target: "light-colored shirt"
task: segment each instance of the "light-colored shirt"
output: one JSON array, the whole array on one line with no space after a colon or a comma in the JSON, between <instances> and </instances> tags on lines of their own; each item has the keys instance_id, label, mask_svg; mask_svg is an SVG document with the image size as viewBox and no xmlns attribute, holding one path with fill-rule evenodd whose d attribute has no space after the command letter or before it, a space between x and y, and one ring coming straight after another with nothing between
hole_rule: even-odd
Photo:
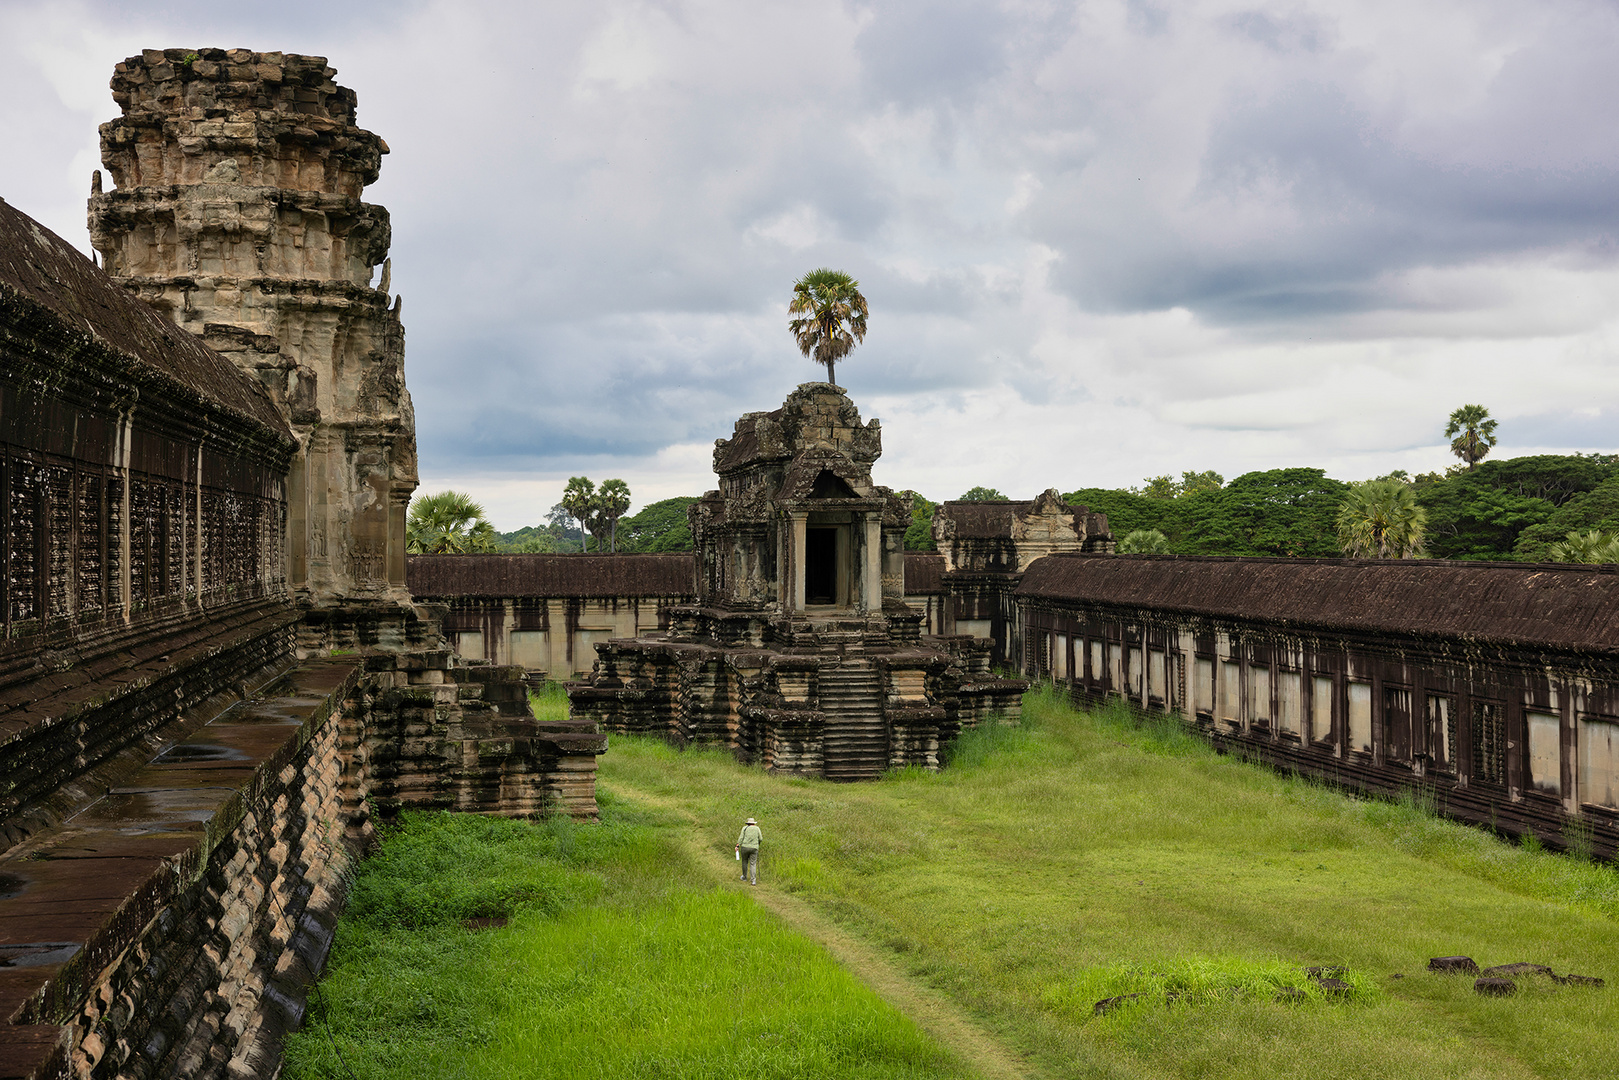
<instances>
[{"instance_id":1,"label":"light-colored shirt","mask_svg":"<svg viewBox=\"0 0 1619 1080\"><path fill-rule=\"evenodd\" d=\"M762 834L760 827L755 824L744 825L737 843L737 847L757 849L761 846Z\"/></svg>"}]
</instances>

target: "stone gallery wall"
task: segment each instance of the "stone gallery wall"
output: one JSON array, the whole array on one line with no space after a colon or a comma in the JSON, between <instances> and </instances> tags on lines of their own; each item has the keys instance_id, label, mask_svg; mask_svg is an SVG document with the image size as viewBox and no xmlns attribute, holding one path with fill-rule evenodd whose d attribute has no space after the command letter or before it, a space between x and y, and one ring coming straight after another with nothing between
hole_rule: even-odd
<instances>
[{"instance_id":1,"label":"stone gallery wall","mask_svg":"<svg viewBox=\"0 0 1619 1080\"><path fill-rule=\"evenodd\" d=\"M444 626L447 639L461 658L523 668L532 681L548 679L563 681L588 674L597 660L597 643L669 630L673 608L694 602L696 560L691 554L594 556L593 555L412 555L407 558L407 582L418 600L447 606ZM922 618L921 633L935 635L942 632L942 556L908 551L903 555L905 603Z\"/></svg>"},{"instance_id":2,"label":"stone gallery wall","mask_svg":"<svg viewBox=\"0 0 1619 1080\"><path fill-rule=\"evenodd\" d=\"M1055 556L1031 565L1016 595L1025 646L1024 671L1065 685L1076 698L1123 697L1142 709L1177 713L1225 747L1362 792L1384 796L1414 791L1453 817L1519 834L1532 833L1552 847L1588 847L1609 858L1619 849L1619 577L1614 566L1462 562Z\"/></svg>"}]
</instances>

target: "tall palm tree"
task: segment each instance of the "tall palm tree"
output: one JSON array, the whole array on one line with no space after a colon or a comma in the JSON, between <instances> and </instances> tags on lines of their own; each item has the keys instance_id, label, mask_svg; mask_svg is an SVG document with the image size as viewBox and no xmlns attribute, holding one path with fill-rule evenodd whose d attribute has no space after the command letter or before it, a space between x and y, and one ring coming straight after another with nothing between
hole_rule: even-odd
<instances>
[{"instance_id":1,"label":"tall palm tree","mask_svg":"<svg viewBox=\"0 0 1619 1080\"><path fill-rule=\"evenodd\" d=\"M1597 529L1591 529L1584 532L1576 531L1568 533L1564 540L1550 546L1547 555L1549 561L1590 564L1619 562L1619 535L1609 534Z\"/></svg>"},{"instance_id":2,"label":"tall palm tree","mask_svg":"<svg viewBox=\"0 0 1619 1080\"><path fill-rule=\"evenodd\" d=\"M1337 521L1340 546L1347 556L1362 558L1415 558L1423 554L1426 511L1416 501L1413 487L1396 480L1375 480L1353 485L1339 511Z\"/></svg>"},{"instance_id":3,"label":"tall palm tree","mask_svg":"<svg viewBox=\"0 0 1619 1080\"><path fill-rule=\"evenodd\" d=\"M868 313L867 301L859 291L859 283L847 274L827 268L812 270L794 283L789 313L801 316L790 321L789 326L803 355L827 367L827 382L835 384L835 361L845 356L864 338Z\"/></svg>"},{"instance_id":4,"label":"tall palm tree","mask_svg":"<svg viewBox=\"0 0 1619 1080\"><path fill-rule=\"evenodd\" d=\"M588 526L588 519L592 511L592 504L595 488L594 482L583 476L569 478L560 504L575 518L580 522L582 551L587 548Z\"/></svg>"},{"instance_id":5,"label":"tall palm tree","mask_svg":"<svg viewBox=\"0 0 1619 1080\"><path fill-rule=\"evenodd\" d=\"M1450 415L1444 437L1453 438L1451 446L1453 453L1460 458L1472 469L1487 455L1496 442L1495 431L1498 422L1490 418L1486 408L1479 405L1463 405Z\"/></svg>"},{"instance_id":6,"label":"tall palm tree","mask_svg":"<svg viewBox=\"0 0 1619 1080\"><path fill-rule=\"evenodd\" d=\"M616 523L627 511L631 502L631 491L623 479L607 479L601 484L592 501L592 507L603 523L608 526L610 534L610 551L616 554Z\"/></svg>"},{"instance_id":7,"label":"tall palm tree","mask_svg":"<svg viewBox=\"0 0 1619 1080\"><path fill-rule=\"evenodd\" d=\"M494 550L494 528L485 519L485 508L464 493L451 490L414 498L410 504L407 520L407 552L421 554L454 554Z\"/></svg>"}]
</instances>

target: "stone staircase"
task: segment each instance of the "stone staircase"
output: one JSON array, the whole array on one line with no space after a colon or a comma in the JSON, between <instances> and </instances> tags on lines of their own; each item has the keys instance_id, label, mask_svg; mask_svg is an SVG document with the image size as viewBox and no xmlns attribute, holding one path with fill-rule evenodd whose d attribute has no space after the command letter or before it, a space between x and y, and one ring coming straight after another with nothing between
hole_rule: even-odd
<instances>
[{"instance_id":1,"label":"stone staircase","mask_svg":"<svg viewBox=\"0 0 1619 1080\"><path fill-rule=\"evenodd\" d=\"M869 660L846 655L837 665L821 668L819 698L824 718L824 776L834 781L851 781L875 779L887 768L889 757L888 735L885 723L882 679Z\"/></svg>"}]
</instances>

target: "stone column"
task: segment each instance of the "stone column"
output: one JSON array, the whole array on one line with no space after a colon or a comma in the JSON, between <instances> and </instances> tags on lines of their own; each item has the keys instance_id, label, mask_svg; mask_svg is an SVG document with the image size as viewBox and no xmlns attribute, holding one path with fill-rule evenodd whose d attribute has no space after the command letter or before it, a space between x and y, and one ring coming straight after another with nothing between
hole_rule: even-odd
<instances>
[{"instance_id":1,"label":"stone column","mask_svg":"<svg viewBox=\"0 0 1619 1080\"><path fill-rule=\"evenodd\" d=\"M788 558L791 569L791 596L790 611L795 613L802 612L805 606L805 558L807 539L807 513L791 513L791 540Z\"/></svg>"},{"instance_id":2,"label":"stone column","mask_svg":"<svg viewBox=\"0 0 1619 1080\"><path fill-rule=\"evenodd\" d=\"M882 560L881 513L869 512L864 515L864 536L862 566L862 599L865 610L869 613L880 613L882 609Z\"/></svg>"}]
</instances>

